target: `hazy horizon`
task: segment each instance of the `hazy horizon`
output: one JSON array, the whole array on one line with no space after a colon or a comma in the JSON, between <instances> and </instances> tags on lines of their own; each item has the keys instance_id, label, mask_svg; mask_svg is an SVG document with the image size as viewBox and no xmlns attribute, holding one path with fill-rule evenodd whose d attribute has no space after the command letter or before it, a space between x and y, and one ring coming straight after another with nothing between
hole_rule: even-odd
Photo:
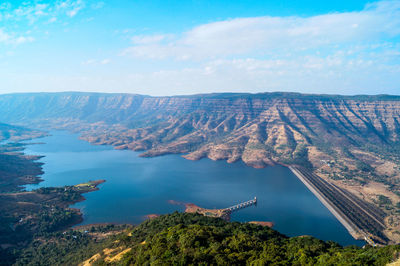
<instances>
[{"instance_id":1,"label":"hazy horizon","mask_svg":"<svg viewBox=\"0 0 400 266\"><path fill-rule=\"evenodd\" d=\"M234 1L118 1L66 0L62 1L7 1L0 4L0 93L27 92L42 91L46 92L65 91L110 92L132 93L159 96L184 95L220 92L243 92L252 93L278 91L294 91L302 93L335 94L349 95L360 94L400 94L400 1L338 1L331 3L308 1Z\"/></svg>"},{"instance_id":2,"label":"hazy horizon","mask_svg":"<svg viewBox=\"0 0 400 266\"><path fill-rule=\"evenodd\" d=\"M400 97L400 94L387 94L383 93L373 94L345 94L323 93L311 93L291 91L277 91L243 92L228 92L230 91L222 92L214 92L200 93L186 94L164 95L157 95L143 94L131 92L111 92L89 91L74 91L38 91L16 92L3 92L5 93L0 92L0 95L17 94L36 94L59 93L77 93L110 94L127 94L144 96L149 97L180 97L189 96L204 95L208 95L217 94L215 95L224 94L251 94L249 95L266 94L284 93L293 94L312 95L331 96L343 96L347 97L364 96L391 96Z\"/></svg>"}]
</instances>

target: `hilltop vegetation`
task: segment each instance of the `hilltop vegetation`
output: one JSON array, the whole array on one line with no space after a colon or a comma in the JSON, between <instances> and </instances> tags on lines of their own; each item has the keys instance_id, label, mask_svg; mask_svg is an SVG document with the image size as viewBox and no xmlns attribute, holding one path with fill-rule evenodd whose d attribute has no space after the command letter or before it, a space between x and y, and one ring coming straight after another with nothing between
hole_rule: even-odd
<instances>
[{"instance_id":1,"label":"hilltop vegetation","mask_svg":"<svg viewBox=\"0 0 400 266\"><path fill-rule=\"evenodd\" d=\"M366 247L362 248L352 246L344 248L333 242L324 242L309 236L288 238L269 228L256 225L236 222L230 223L217 218L204 217L198 214L174 213L146 221L134 228L109 226L106 230L99 227L87 231L73 230L63 234L49 234L47 238L34 241L28 248L22 251L16 265L58 265L62 264L75 265L85 261L89 265L196 265L200 264L209 265L243 265L247 264L262 265L272 264L278 265L385 265L399 257L400 246L389 246L381 248ZM113 232L111 236L99 239L98 232L103 230Z\"/></svg>"}]
</instances>

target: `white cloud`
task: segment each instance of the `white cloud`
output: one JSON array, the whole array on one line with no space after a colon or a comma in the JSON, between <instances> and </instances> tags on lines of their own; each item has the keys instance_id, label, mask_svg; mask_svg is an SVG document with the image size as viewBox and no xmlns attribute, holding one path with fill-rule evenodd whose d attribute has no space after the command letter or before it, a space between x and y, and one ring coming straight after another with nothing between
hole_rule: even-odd
<instances>
[{"instance_id":1,"label":"white cloud","mask_svg":"<svg viewBox=\"0 0 400 266\"><path fill-rule=\"evenodd\" d=\"M34 41L34 38L30 36L16 36L15 34L11 34L6 32L2 29L0 27L0 45L1 43L6 44L11 44L16 45L28 42L30 42Z\"/></svg>"},{"instance_id":2,"label":"white cloud","mask_svg":"<svg viewBox=\"0 0 400 266\"><path fill-rule=\"evenodd\" d=\"M132 42L132 43L140 45L147 44L152 44L159 43L164 40L173 36L174 35L136 35L131 38Z\"/></svg>"},{"instance_id":3,"label":"white cloud","mask_svg":"<svg viewBox=\"0 0 400 266\"><path fill-rule=\"evenodd\" d=\"M178 59L190 59L221 58L229 56L248 55L274 55L278 52L300 52L312 49L327 48L333 48L338 45L348 45L394 37L400 35L400 1L386 1L367 5L365 9L358 12L336 13L303 18L304 17L273 17L267 16L263 17L241 18L201 25L194 28L178 36L166 38L162 35L134 36L132 40L134 45L126 49L123 53L138 57L157 58L161 59L170 57Z\"/></svg>"},{"instance_id":4,"label":"white cloud","mask_svg":"<svg viewBox=\"0 0 400 266\"><path fill-rule=\"evenodd\" d=\"M100 75L96 72L83 74L79 72L63 76L39 73L34 76L24 75L23 79L15 77L13 87L17 91L26 91L26 84L33 84L32 90L50 91L71 90L114 92L126 92L155 95L169 95L203 93L220 92L255 92L278 91L297 91L309 93L348 94L371 94L384 93L399 94L400 74L400 69L398 65L382 65L378 58L358 58L350 59L346 58L347 50L324 57L314 56L306 56L292 60L286 59L262 60L253 58L235 59L228 60L220 59L210 61L195 67L172 70L159 70L159 71L128 74L124 73L106 72ZM7 84L0 80L1 87L5 89Z\"/></svg>"},{"instance_id":5,"label":"white cloud","mask_svg":"<svg viewBox=\"0 0 400 266\"><path fill-rule=\"evenodd\" d=\"M7 2L4 2L0 4L0 10L4 10L12 8L11 7L11 3Z\"/></svg>"},{"instance_id":6,"label":"white cloud","mask_svg":"<svg viewBox=\"0 0 400 266\"><path fill-rule=\"evenodd\" d=\"M15 38L14 41L15 44L20 44L28 42L33 42L34 40L34 38L29 36L29 37L20 36L20 37Z\"/></svg>"},{"instance_id":7,"label":"white cloud","mask_svg":"<svg viewBox=\"0 0 400 266\"><path fill-rule=\"evenodd\" d=\"M9 34L8 34L1 29L0 30L0 43L2 43L7 42L10 38Z\"/></svg>"},{"instance_id":8,"label":"white cloud","mask_svg":"<svg viewBox=\"0 0 400 266\"><path fill-rule=\"evenodd\" d=\"M141 93L151 93L160 95L183 94L206 92L239 91L288 91L317 92L349 94L381 92L399 94L400 74L400 1L383 1L366 5L364 9L360 11L327 14L308 17L275 17L267 16L261 17L239 18L200 25L180 34L135 35L131 39L132 45L122 51L121 55L144 59L152 59L153 72L132 74L128 79L130 88L135 88ZM145 87L150 91L141 91Z\"/></svg>"},{"instance_id":9,"label":"white cloud","mask_svg":"<svg viewBox=\"0 0 400 266\"><path fill-rule=\"evenodd\" d=\"M87 60L74 58L66 59L66 62L73 61L67 70L49 67L49 72L30 69L29 73L21 73L19 66L15 70L15 77L0 80L0 88L9 87L16 91L26 91L28 85L33 90L49 91L63 90L104 91L110 92L110 88L121 91L155 95L168 95L231 91L236 92L285 91L300 91L304 92L353 94L360 93L386 93L399 94L400 74L400 1L386 1L367 5L364 9L358 12L335 13L309 17L270 17L240 18L200 25L180 34L161 33L149 35L137 35L130 38L130 46L120 54L127 56L115 58L108 51L102 50L87 57L94 57ZM79 16L86 3L82 1L67 0L53 3L46 7L22 8L19 16L7 6L0 5L0 23L6 20L23 20L34 23L41 21L45 23L55 22L62 25L70 20L69 16ZM12 28L0 28L0 44L15 44L33 41L33 33L26 32L14 33ZM116 33L130 36L138 29L129 29ZM126 57L140 57L141 60L131 60ZM82 67L70 67L80 61ZM90 8L94 8L88 1L86 5ZM5 71L0 71L0 75L4 76Z\"/></svg>"},{"instance_id":10,"label":"white cloud","mask_svg":"<svg viewBox=\"0 0 400 266\"><path fill-rule=\"evenodd\" d=\"M5 44L20 44L34 41L34 37L30 36L34 32L30 31L28 34L19 32L19 29L27 26L35 31L39 28L37 26L41 22L45 24L54 23L58 21L62 22L63 21L62 17L73 17L77 15L79 11L85 7L83 0L66 0L64 1L54 1L49 3L33 2L23 2L18 5L13 3L6 2L0 3L0 19L1 25L7 25L7 31L0 28L0 43Z\"/></svg>"},{"instance_id":11,"label":"white cloud","mask_svg":"<svg viewBox=\"0 0 400 266\"><path fill-rule=\"evenodd\" d=\"M330 55L326 57L306 56L300 58L284 60L279 59L269 60L263 60L251 58L226 60L220 59L207 62L197 67L174 70L164 70L151 73L135 74L129 77L129 87L136 92L163 95L220 92L251 92L274 91L299 91L311 93L348 94L376 94L378 89L386 93L398 94L400 81L400 65L385 65L377 58L358 58L350 59L346 57L345 52ZM149 91L143 91L145 87ZM121 78L122 84L125 79Z\"/></svg>"},{"instance_id":12,"label":"white cloud","mask_svg":"<svg viewBox=\"0 0 400 266\"><path fill-rule=\"evenodd\" d=\"M47 21L54 22L56 21L58 17L64 16L73 17L81 10L85 7L85 2L82 0L67 0L63 1L55 1L45 4L34 2L23 2L19 5L15 5L7 2L0 4L0 20L13 21L27 21L31 24L35 23L42 18L46 18Z\"/></svg>"},{"instance_id":13,"label":"white cloud","mask_svg":"<svg viewBox=\"0 0 400 266\"><path fill-rule=\"evenodd\" d=\"M77 9L72 9L74 10L67 11L66 14L70 17L74 17L77 13L79 10Z\"/></svg>"},{"instance_id":14,"label":"white cloud","mask_svg":"<svg viewBox=\"0 0 400 266\"><path fill-rule=\"evenodd\" d=\"M67 16L72 17L76 16L80 10L81 10L85 7L85 3L81 0L75 0L77 1L70 0L66 0L59 3L58 2L57 9L60 10L64 11Z\"/></svg>"},{"instance_id":15,"label":"white cloud","mask_svg":"<svg viewBox=\"0 0 400 266\"><path fill-rule=\"evenodd\" d=\"M83 65L92 65L96 63L96 60L94 59L89 59L80 63Z\"/></svg>"},{"instance_id":16,"label":"white cloud","mask_svg":"<svg viewBox=\"0 0 400 266\"><path fill-rule=\"evenodd\" d=\"M80 63L83 65L106 65L110 63L112 61L109 59L105 59L99 60L93 59L89 59Z\"/></svg>"},{"instance_id":17,"label":"white cloud","mask_svg":"<svg viewBox=\"0 0 400 266\"><path fill-rule=\"evenodd\" d=\"M100 9L104 7L105 3L101 1L99 2L97 2L91 5L91 8L94 9Z\"/></svg>"}]
</instances>

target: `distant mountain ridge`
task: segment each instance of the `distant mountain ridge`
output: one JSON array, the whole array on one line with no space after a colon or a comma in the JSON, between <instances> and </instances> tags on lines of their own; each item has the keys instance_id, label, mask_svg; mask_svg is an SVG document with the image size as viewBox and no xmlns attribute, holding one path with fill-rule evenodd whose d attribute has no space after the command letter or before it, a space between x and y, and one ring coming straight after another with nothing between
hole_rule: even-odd
<instances>
[{"instance_id":1,"label":"distant mountain ridge","mask_svg":"<svg viewBox=\"0 0 400 266\"><path fill-rule=\"evenodd\" d=\"M400 96L381 95L373 96L362 95L358 96L314 95L290 93L239 94L235 93L198 95L169 97L154 97L131 94L119 94L66 92L64 93L36 93L0 95L0 121L25 125L45 124L51 127L64 127L70 123L87 124L103 123L112 126L117 125L124 128L123 132L110 128L105 132L109 137L108 141L99 131L93 136L89 133L85 134L93 142L106 142L120 148L127 148L137 150L146 150L149 156L170 153L191 153L186 157L195 159L207 157L232 161L240 159L253 166L265 166L280 158L293 159L297 151L304 146L321 144L362 146L370 143L388 145L400 143ZM253 161L248 161L245 153L249 149L258 154ZM219 152L207 145L223 145L218 147ZM113 136L119 140L112 141Z\"/></svg>"},{"instance_id":2,"label":"distant mountain ridge","mask_svg":"<svg viewBox=\"0 0 400 266\"><path fill-rule=\"evenodd\" d=\"M2 121L11 122L30 119L70 117L91 121L92 122L105 120L109 123L121 122L128 121L136 116L139 117L149 112L166 111L170 114L173 114L177 107L183 107L180 112L189 112L195 110L216 111L229 111L225 107L229 107L229 104L240 105L245 112L265 110L266 104L260 105L260 102L278 101L283 99L290 100L302 100L308 102L324 102L357 101L371 102L372 101L382 101L386 102L393 101L400 101L400 96L384 95L375 95L371 96L365 95L348 96L289 93L284 92L251 94L243 93L222 93L176 96L154 97L144 95L117 93L62 92L60 93L28 93L6 94L0 95L0 110L4 112L1 115ZM214 105L217 103L223 103L223 105ZM246 106L252 109L246 110Z\"/></svg>"}]
</instances>

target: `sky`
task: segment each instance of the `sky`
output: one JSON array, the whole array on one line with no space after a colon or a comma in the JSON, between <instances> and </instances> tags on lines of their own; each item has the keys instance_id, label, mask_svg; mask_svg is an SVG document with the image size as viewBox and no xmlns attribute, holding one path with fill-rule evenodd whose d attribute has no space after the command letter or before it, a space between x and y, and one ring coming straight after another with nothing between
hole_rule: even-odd
<instances>
[{"instance_id":1,"label":"sky","mask_svg":"<svg viewBox=\"0 0 400 266\"><path fill-rule=\"evenodd\" d=\"M0 93L76 91L123 92L159 96L222 92L261 92L286 91L351 95L356 94L391 94L400 95L400 1L349 1L271 0L267 1L221 0L120 0L106 1L76 0L41 1L14 1L0 0Z\"/></svg>"}]
</instances>

